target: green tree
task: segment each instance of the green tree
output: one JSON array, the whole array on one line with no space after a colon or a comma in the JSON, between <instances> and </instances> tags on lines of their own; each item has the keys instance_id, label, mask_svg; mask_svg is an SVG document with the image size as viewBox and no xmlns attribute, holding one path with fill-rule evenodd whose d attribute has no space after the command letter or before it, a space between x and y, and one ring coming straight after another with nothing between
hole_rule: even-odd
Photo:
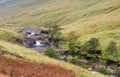
<instances>
[{"instance_id":1,"label":"green tree","mask_svg":"<svg viewBox=\"0 0 120 77\"><path fill-rule=\"evenodd\" d=\"M111 41L108 46L106 50L107 52L111 54L116 55L117 49L116 43L113 41Z\"/></svg>"},{"instance_id":2,"label":"green tree","mask_svg":"<svg viewBox=\"0 0 120 77\"><path fill-rule=\"evenodd\" d=\"M56 32L58 33L54 34L53 38L53 42L54 42L57 48L60 48L64 46L66 42L65 39L65 38L61 32Z\"/></svg>"},{"instance_id":3,"label":"green tree","mask_svg":"<svg viewBox=\"0 0 120 77\"><path fill-rule=\"evenodd\" d=\"M70 54L73 56L75 56L79 55L79 53L81 50L81 45L79 41L70 41L70 43L68 45Z\"/></svg>"},{"instance_id":4,"label":"green tree","mask_svg":"<svg viewBox=\"0 0 120 77\"><path fill-rule=\"evenodd\" d=\"M100 48L100 44L98 39L96 38L92 38L84 44L82 49L83 51L87 51L89 53L95 53L95 51L96 51Z\"/></svg>"},{"instance_id":5,"label":"green tree","mask_svg":"<svg viewBox=\"0 0 120 77\"><path fill-rule=\"evenodd\" d=\"M49 32L52 38L54 35L55 34L60 30L59 26L56 22L50 21L48 21L44 23L44 27L48 28L48 29Z\"/></svg>"},{"instance_id":6,"label":"green tree","mask_svg":"<svg viewBox=\"0 0 120 77\"><path fill-rule=\"evenodd\" d=\"M54 50L54 48L53 47L49 47L45 53L45 55L53 58L58 59L60 57L60 53L58 51Z\"/></svg>"},{"instance_id":7,"label":"green tree","mask_svg":"<svg viewBox=\"0 0 120 77\"><path fill-rule=\"evenodd\" d=\"M79 36L76 35L74 31L71 31L68 35L68 43L69 53L73 56L77 56L79 54L81 47L81 45L79 41L77 41L77 40Z\"/></svg>"},{"instance_id":8,"label":"green tree","mask_svg":"<svg viewBox=\"0 0 120 77\"><path fill-rule=\"evenodd\" d=\"M44 25L47 29L48 28L49 33L52 39L52 40L57 48L58 48L61 41L63 41L64 36L62 34L60 30L60 29L59 25L52 21L48 21L44 23Z\"/></svg>"}]
</instances>

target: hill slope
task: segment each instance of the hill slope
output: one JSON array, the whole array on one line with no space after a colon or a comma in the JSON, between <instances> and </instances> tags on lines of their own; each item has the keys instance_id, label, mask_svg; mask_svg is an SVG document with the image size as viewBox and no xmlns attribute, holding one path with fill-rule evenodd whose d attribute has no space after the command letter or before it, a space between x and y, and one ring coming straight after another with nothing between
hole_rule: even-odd
<instances>
[{"instance_id":1,"label":"hill slope","mask_svg":"<svg viewBox=\"0 0 120 77\"><path fill-rule=\"evenodd\" d=\"M74 73L73 72L69 70L65 70L65 69L54 65L41 63L42 64L38 63L34 63L20 60L16 60L4 57L0 55L0 63L1 61L0 66L0 73L1 73L10 77L12 76L16 77L20 76L18 77L52 77L50 76L55 77L74 77Z\"/></svg>"},{"instance_id":2,"label":"hill slope","mask_svg":"<svg viewBox=\"0 0 120 77\"><path fill-rule=\"evenodd\" d=\"M29 27L33 27L37 28L37 29L42 27L44 22L48 21L52 21L56 22L61 25L62 31L64 34L68 33L72 31L75 31L77 35L82 36L78 39L84 42L88 40L89 38L94 37L99 38L100 41L103 49L103 51L106 47L109 41L113 40L117 42L117 46L120 46L119 42L120 40L120 17L120 1L118 0L73 0L75 1L69 0L33 0L25 1L27 0L9 0L11 1L7 3L3 6L0 6L0 8L4 7L7 9L3 9L10 12L10 14L0 14L1 16L0 23L1 27L12 29L14 28L12 27L25 27L25 26ZM15 10L14 11L10 10L11 8ZM10 6L9 8L7 7Z\"/></svg>"},{"instance_id":3,"label":"hill slope","mask_svg":"<svg viewBox=\"0 0 120 77\"><path fill-rule=\"evenodd\" d=\"M115 58L113 56L113 59L116 59L120 60L119 56L120 54L120 42L120 1L118 0L27 0L29 1L23 0L10 0L4 4L0 5L0 18L1 16L0 22L0 26L2 29L11 30L16 30L22 27L31 27L39 29L37 28L42 28L44 22L49 21L53 21L59 24L62 29L63 30L61 30L63 34L66 34L72 31L76 31L74 32L79 36L80 36L78 40L79 40L83 43L93 37L94 37L98 38L101 44L103 52L104 50L105 52L106 47L111 40L113 40L117 43L118 51L117 55L119 55ZM16 47L19 49L15 49L15 48L13 45L9 47L11 44L1 41L1 45L5 47L8 51L12 51L17 50L14 52L19 51L23 50L21 49L23 48ZM36 57L36 55L32 56L28 54L24 53L16 52L21 55L27 59L34 61L42 61L43 63L43 60L39 59L39 56ZM78 69L79 67L74 66L69 69L73 69L75 69L76 74L78 77L83 75L84 76L93 77L90 75L92 74L88 72L88 76L85 72L80 73L82 68ZM64 67L69 68L68 65L66 66L63 65L57 61L51 60L49 62L47 59L49 58L44 57L46 63L46 61L49 63L52 61L54 63ZM24 49L26 50L24 51L30 51L28 50ZM35 59L38 58L38 60Z\"/></svg>"},{"instance_id":4,"label":"hill slope","mask_svg":"<svg viewBox=\"0 0 120 77\"><path fill-rule=\"evenodd\" d=\"M90 72L78 66L77 66L64 62L52 59L49 58L45 56L39 54L35 51L27 49L18 45L12 44L12 43L0 40L0 46L4 47L3 48L2 50L17 54L17 55L21 56L21 60L23 58L25 60L31 61L32 62L47 63L53 64L59 66L63 67L70 70L74 71L74 72L76 76L77 77L107 77L98 73L96 73L97 75L92 74L92 72ZM13 58L14 58L17 56L5 55Z\"/></svg>"}]
</instances>

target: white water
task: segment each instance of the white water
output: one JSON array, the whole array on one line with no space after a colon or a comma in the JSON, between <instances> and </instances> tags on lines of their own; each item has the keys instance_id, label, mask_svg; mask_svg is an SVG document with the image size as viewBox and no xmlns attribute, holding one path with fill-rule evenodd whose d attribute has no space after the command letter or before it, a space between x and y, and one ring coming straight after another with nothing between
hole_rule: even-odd
<instances>
[{"instance_id":1,"label":"white water","mask_svg":"<svg viewBox=\"0 0 120 77\"><path fill-rule=\"evenodd\" d=\"M39 40L37 40L35 45L39 46L40 44L41 46L41 41Z\"/></svg>"},{"instance_id":2,"label":"white water","mask_svg":"<svg viewBox=\"0 0 120 77\"><path fill-rule=\"evenodd\" d=\"M37 40L35 43L35 46L44 46L44 44L41 44L41 40Z\"/></svg>"},{"instance_id":3,"label":"white water","mask_svg":"<svg viewBox=\"0 0 120 77\"><path fill-rule=\"evenodd\" d=\"M32 32L30 35L33 36L31 35L35 35L35 32Z\"/></svg>"}]
</instances>

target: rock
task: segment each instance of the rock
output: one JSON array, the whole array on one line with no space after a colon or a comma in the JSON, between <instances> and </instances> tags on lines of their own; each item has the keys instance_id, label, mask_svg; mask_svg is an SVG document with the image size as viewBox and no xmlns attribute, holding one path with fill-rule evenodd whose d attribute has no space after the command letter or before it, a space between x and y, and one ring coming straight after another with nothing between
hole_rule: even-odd
<instances>
[{"instance_id":1,"label":"rock","mask_svg":"<svg viewBox=\"0 0 120 77\"><path fill-rule=\"evenodd\" d=\"M15 55L15 52L11 52L10 55Z\"/></svg>"},{"instance_id":2,"label":"rock","mask_svg":"<svg viewBox=\"0 0 120 77\"><path fill-rule=\"evenodd\" d=\"M0 55L3 54L1 50L0 52Z\"/></svg>"},{"instance_id":3,"label":"rock","mask_svg":"<svg viewBox=\"0 0 120 77\"><path fill-rule=\"evenodd\" d=\"M110 77L117 77L115 75L111 75Z\"/></svg>"},{"instance_id":4,"label":"rock","mask_svg":"<svg viewBox=\"0 0 120 77\"><path fill-rule=\"evenodd\" d=\"M67 61L67 56L66 55L62 55L60 58L60 60Z\"/></svg>"},{"instance_id":5,"label":"rock","mask_svg":"<svg viewBox=\"0 0 120 77\"><path fill-rule=\"evenodd\" d=\"M93 69L94 68L90 67L89 66L88 71L93 71Z\"/></svg>"}]
</instances>

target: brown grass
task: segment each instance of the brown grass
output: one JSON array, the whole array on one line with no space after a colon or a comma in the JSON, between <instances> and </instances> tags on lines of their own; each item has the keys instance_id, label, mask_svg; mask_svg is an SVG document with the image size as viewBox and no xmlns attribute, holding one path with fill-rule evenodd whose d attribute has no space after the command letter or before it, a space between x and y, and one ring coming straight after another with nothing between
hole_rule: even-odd
<instances>
[{"instance_id":1,"label":"brown grass","mask_svg":"<svg viewBox=\"0 0 120 77\"><path fill-rule=\"evenodd\" d=\"M0 74L0 77L9 77L2 74Z\"/></svg>"},{"instance_id":2,"label":"brown grass","mask_svg":"<svg viewBox=\"0 0 120 77\"><path fill-rule=\"evenodd\" d=\"M70 70L68 70L58 66L50 64L38 63L34 63L20 60L16 60L4 57L0 55L0 73L2 73L4 75L12 77L74 77L74 73Z\"/></svg>"}]
</instances>

